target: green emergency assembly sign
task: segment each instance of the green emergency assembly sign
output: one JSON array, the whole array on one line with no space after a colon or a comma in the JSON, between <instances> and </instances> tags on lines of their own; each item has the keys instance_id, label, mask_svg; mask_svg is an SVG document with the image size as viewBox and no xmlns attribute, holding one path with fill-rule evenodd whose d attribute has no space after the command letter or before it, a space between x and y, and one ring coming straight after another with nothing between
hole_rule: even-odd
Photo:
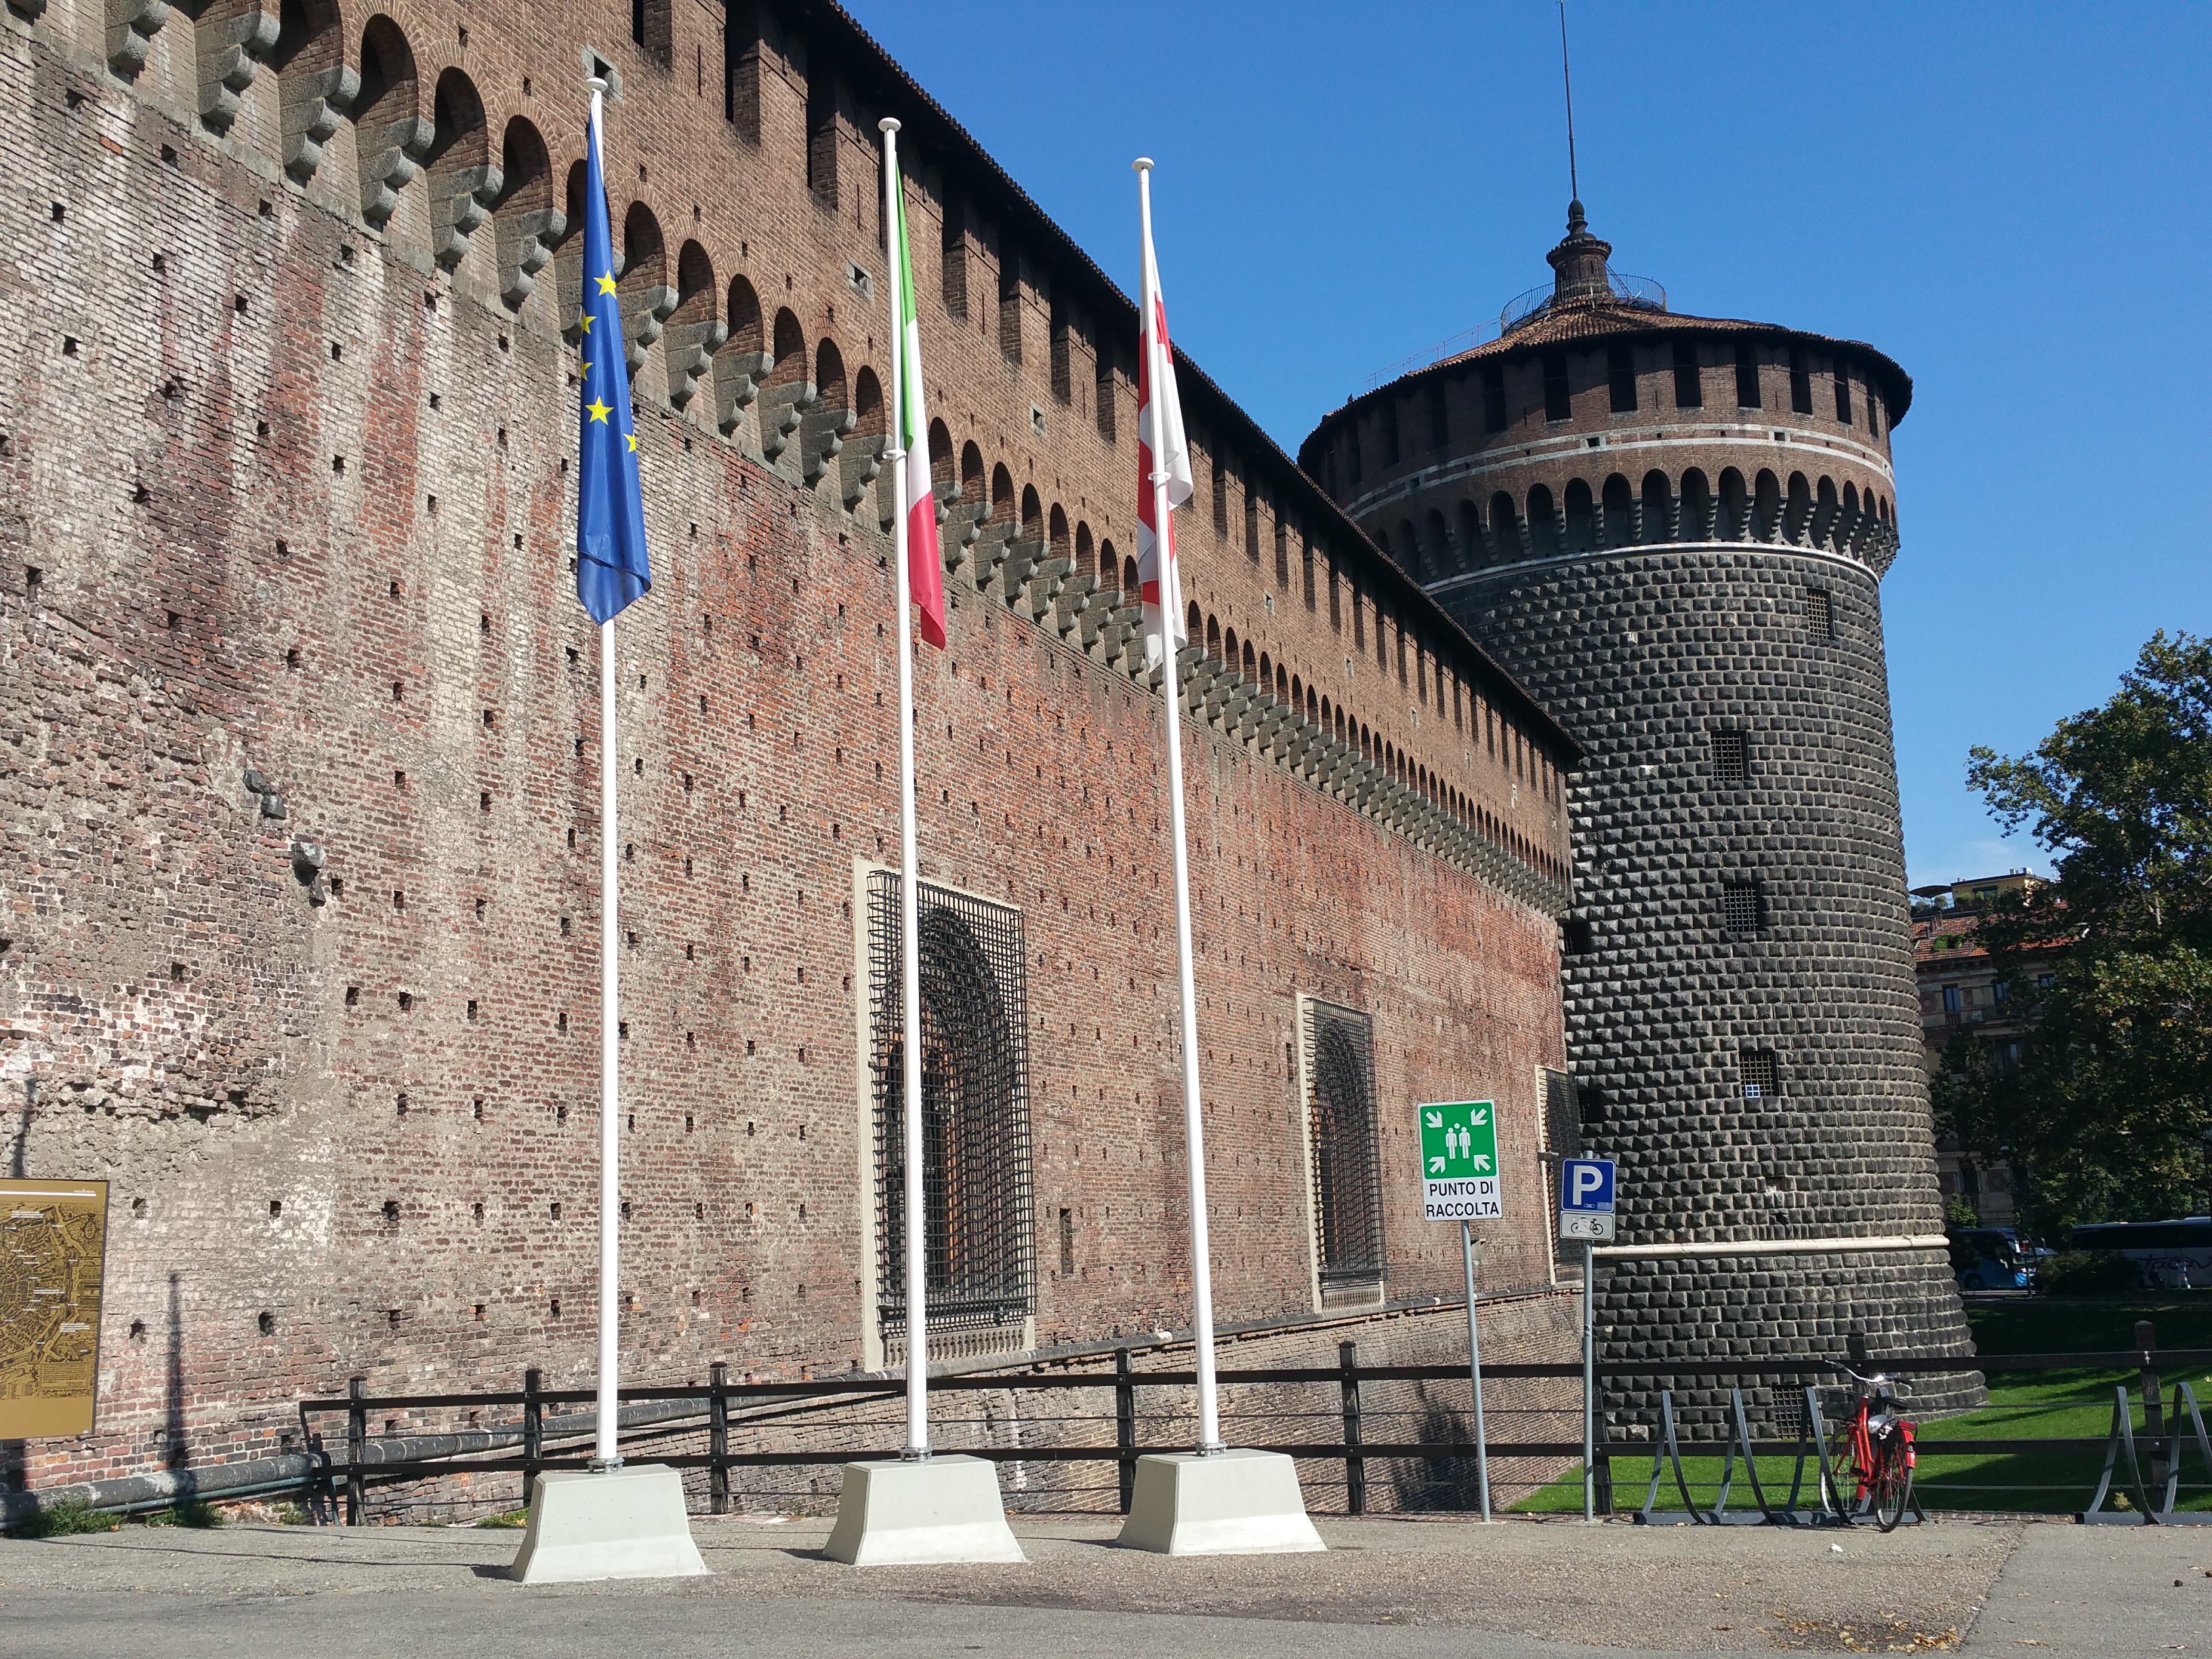
<instances>
[{"instance_id":1,"label":"green emergency assembly sign","mask_svg":"<svg viewBox=\"0 0 2212 1659\"><path fill-rule=\"evenodd\" d=\"M1495 1102L1480 1100L1423 1104L1417 1108L1421 1152L1425 1218L1431 1221L1502 1218Z\"/></svg>"}]
</instances>

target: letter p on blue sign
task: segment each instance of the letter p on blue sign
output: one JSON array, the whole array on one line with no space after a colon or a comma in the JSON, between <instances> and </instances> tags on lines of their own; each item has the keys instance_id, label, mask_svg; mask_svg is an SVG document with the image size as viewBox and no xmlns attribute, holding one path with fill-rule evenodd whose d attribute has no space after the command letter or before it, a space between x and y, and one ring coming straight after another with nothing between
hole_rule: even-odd
<instances>
[{"instance_id":1,"label":"letter p on blue sign","mask_svg":"<svg viewBox=\"0 0 2212 1659\"><path fill-rule=\"evenodd\" d=\"M1561 1169L1560 1237L1564 1238L1611 1239L1614 1235L1615 1163L1609 1159L1563 1159Z\"/></svg>"}]
</instances>

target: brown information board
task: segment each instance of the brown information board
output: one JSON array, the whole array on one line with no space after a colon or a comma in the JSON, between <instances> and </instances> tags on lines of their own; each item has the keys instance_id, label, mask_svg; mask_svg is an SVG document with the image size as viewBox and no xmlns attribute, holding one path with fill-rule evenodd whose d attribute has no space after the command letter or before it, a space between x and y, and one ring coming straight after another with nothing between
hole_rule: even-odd
<instances>
[{"instance_id":1,"label":"brown information board","mask_svg":"<svg viewBox=\"0 0 2212 1659\"><path fill-rule=\"evenodd\" d=\"M107 1182L0 1181L0 1441L87 1433L93 1428L98 1366Z\"/></svg>"}]
</instances>

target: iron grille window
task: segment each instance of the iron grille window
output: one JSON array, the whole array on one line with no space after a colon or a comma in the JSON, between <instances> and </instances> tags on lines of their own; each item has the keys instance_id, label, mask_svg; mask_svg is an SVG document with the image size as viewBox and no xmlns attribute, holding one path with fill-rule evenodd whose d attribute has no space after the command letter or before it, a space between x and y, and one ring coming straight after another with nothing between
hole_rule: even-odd
<instances>
[{"instance_id":1,"label":"iron grille window","mask_svg":"<svg viewBox=\"0 0 2212 1659\"><path fill-rule=\"evenodd\" d=\"M1545 1152L1558 1158L1579 1157L1582 1150L1582 1120L1572 1078L1565 1072L1545 1067L1542 1073L1545 1106Z\"/></svg>"},{"instance_id":2,"label":"iron grille window","mask_svg":"<svg viewBox=\"0 0 2212 1659\"><path fill-rule=\"evenodd\" d=\"M1586 918L1567 917L1561 921L1561 942L1563 954L1569 957L1585 956L1595 951L1595 938L1593 924Z\"/></svg>"},{"instance_id":3,"label":"iron grille window","mask_svg":"<svg viewBox=\"0 0 2212 1659\"><path fill-rule=\"evenodd\" d=\"M1744 1097L1754 1099L1776 1097L1779 1095L1778 1068L1775 1054L1770 1050L1744 1048L1739 1053L1739 1072Z\"/></svg>"},{"instance_id":4,"label":"iron grille window","mask_svg":"<svg viewBox=\"0 0 2212 1659\"><path fill-rule=\"evenodd\" d=\"M1607 367L1611 412L1635 412L1638 408L1638 394L1632 350L1626 344L1613 344L1607 349Z\"/></svg>"},{"instance_id":5,"label":"iron grille window","mask_svg":"<svg viewBox=\"0 0 2212 1659\"><path fill-rule=\"evenodd\" d=\"M1761 931L1765 923L1763 893L1758 882L1751 880L1725 881L1723 890L1723 923L1727 932L1735 936L1754 936Z\"/></svg>"},{"instance_id":6,"label":"iron grille window","mask_svg":"<svg viewBox=\"0 0 2212 1659\"><path fill-rule=\"evenodd\" d=\"M1371 1023L1366 1016L1329 1005L1309 1002L1305 1025L1307 1101L1316 1244L1323 1304L1364 1299L1381 1292L1384 1264L1379 1151L1374 1097Z\"/></svg>"},{"instance_id":7,"label":"iron grille window","mask_svg":"<svg viewBox=\"0 0 2212 1659\"><path fill-rule=\"evenodd\" d=\"M1676 341L1673 348L1673 362L1675 404L1679 410L1698 409L1703 407L1702 384L1697 347L1692 341Z\"/></svg>"},{"instance_id":8,"label":"iron grille window","mask_svg":"<svg viewBox=\"0 0 2212 1659\"><path fill-rule=\"evenodd\" d=\"M1816 640L1832 640L1835 636L1832 599L1830 592L1817 590L1808 590L1807 596L1807 623L1808 634Z\"/></svg>"},{"instance_id":9,"label":"iron grille window","mask_svg":"<svg viewBox=\"0 0 2212 1659\"><path fill-rule=\"evenodd\" d=\"M1033 1306L1034 1282L1024 930L1019 912L924 883L921 896L925 1255L930 1333L957 1333L954 1352L986 1352L1016 1346ZM900 877L894 872L871 872L868 884L869 966L878 1236L878 1310L885 1344L902 1342L906 1328L903 1079Z\"/></svg>"},{"instance_id":10,"label":"iron grille window","mask_svg":"<svg viewBox=\"0 0 2212 1659\"><path fill-rule=\"evenodd\" d=\"M1716 731L1710 734L1712 769L1717 781L1726 783L1742 783L1748 781L1747 756L1744 733L1738 731Z\"/></svg>"}]
</instances>

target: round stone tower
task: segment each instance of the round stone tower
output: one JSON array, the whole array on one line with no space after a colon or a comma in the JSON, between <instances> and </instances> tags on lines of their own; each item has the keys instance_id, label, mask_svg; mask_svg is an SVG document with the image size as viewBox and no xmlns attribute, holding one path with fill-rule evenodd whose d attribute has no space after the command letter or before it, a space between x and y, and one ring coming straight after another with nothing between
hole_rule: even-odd
<instances>
[{"instance_id":1,"label":"round stone tower","mask_svg":"<svg viewBox=\"0 0 2212 1659\"><path fill-rule=\"evenodd\" d=\"M1601 1284L1604 1352L1613 1362L1844 1349L1848 1332L1864 1331L1876 1352L1966 1352L1966 1328L1943 1246L1905 880L1879 585L1898 548L1889 440L1912 394L1899 366L1874 348L1774 325L1676 314L1656 284L1614 273L1577 200L1550 259L1555 281L1508 307L1498 337L1402 375L1329 414L1304 445L1301 464L1586 746L1587 763L1570 783L1576 903L1565 928L1565 1015L1585 1149L1620 1160L1622 1244L1733 1246L1723 1254L1656 1254L1620 1261ZM1966 1374L1922 1390L1923 1405L1965 1403L1979 1392Z\"/></svg>"}]
</instances>

